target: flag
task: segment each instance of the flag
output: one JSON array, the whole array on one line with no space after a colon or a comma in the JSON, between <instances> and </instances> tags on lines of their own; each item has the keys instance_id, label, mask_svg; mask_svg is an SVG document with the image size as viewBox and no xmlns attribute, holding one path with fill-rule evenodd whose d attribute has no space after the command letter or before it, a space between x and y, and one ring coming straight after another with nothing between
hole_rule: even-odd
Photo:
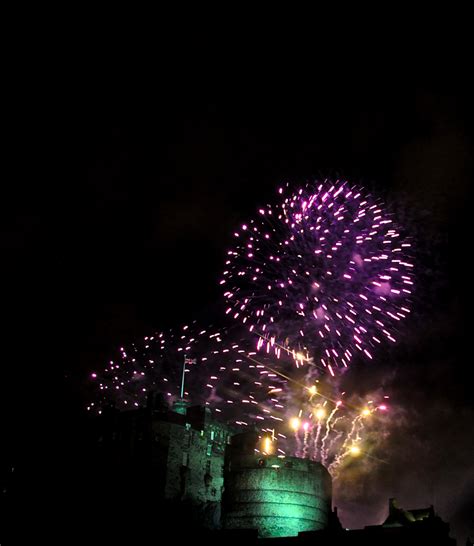
<instances>
[{"instance_id":1,"label":"flag","mask_svg":"<svg viewBox=\"0 0 474 546\"><path fill-rule=\"evenodd\" d=\"M196 364L196 359L185 358L184 360L184 364L186 365L188 364L193 365L191 364Z\"/></svg>"}]
</instances>

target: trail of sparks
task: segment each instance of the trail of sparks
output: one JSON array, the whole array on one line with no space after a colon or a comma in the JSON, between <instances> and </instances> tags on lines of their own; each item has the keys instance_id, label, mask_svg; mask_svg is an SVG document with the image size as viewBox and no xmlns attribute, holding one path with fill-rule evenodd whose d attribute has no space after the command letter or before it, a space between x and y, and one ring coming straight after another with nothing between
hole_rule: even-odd
<instances>
[{"instance_id":1,"label":"trail of sparks","mask_svg":"<svg viewBox=\"0 0 474 546\"><path fill-rule=\"evenodd\" d=\"M328 467L328 471L333 475L335 474L343 459L349 455L352 446L356 446L360 438L358 427L363 427L362 416L358 415L353 419L349 433L347 434L337 455L334 459L332 463ZM355 441L352 440L354 433L356 433Z\"/></svg>"},{"instance_id":2,"label":"trail of sparks","mask_svg":"<svg viewBox=\"0 0 474 546\"><path fill-rule=\"evenodd\" d=\"M325 434L322 439L321 444L321 462L324 464L327 457L327 450L325 449L325 445L331 431L331 421L336 412L337 412L340 405L337 404L333 410L331 412L326 422L326 430Z\"/></svg>"}]
</instances>

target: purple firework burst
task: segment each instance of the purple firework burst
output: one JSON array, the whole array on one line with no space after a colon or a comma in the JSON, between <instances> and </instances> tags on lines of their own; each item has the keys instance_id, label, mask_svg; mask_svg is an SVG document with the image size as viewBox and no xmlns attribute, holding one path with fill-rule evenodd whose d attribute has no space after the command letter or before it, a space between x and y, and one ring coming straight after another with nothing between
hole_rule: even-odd
<instances>
[{"instance_id":1,"label":"purple firework burst","mask_svg":"<svg viewBox=\"0 0 474 546\"><path fill-rule=\"evenodd\" d=\"M411 242L400 233L391 215L385 211L383 204L361 188L351 186L347 181L327 181L311 184L286 197L284 188L279 188L280 202L260 209L258 217L243 225L235 232L236 246L229 251L222 280L228 305L226 313L243 322L258 338L258 348L279 357L282 350L292 353L297 364L309 361L334 374L334 367L347 367L358 353L372 360L374 348L385 340L394 342L399 323L410 313L410 304L413 287L413 264L410 255Z\"/></svg>"}]
</instances>

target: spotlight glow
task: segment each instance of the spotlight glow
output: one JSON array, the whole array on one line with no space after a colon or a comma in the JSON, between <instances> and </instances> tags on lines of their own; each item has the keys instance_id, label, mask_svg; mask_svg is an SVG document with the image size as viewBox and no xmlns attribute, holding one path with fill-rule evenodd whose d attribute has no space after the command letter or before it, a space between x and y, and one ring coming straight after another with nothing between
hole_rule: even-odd
<instances>
[{"instance_id":1,"label":"spotlight glow","mask_svg":"<svg viewBox=\"0 0 474 546\"><path fill-rule=\"evenodd\" d=\"M352 445L349 450L351 455L355 456L359 456L361 454L361 450L359 446L355 445Z\"/></svg>"},{"instance_id":2,"label":"spotlight glow","mask_svg":"<svg viewBox=\"0 0 474 546\"><path fill-rule=\"evenodd\" d=\"M290 427L295 431L299 430L301 423L300 419L297 417L295 417L290 420Z\"/></svg>"},{"instance_id":3,"label":"spotlight glow","mask_svg":"<svg viewBox=\"0 0 474 546\"><path fill-rule=\"evenodd\" d=\"M315 414L317 419L320 420L324 419L325 415L326 417L326 412L324 408L318 408Z\"/></svg>"}]
</instances>

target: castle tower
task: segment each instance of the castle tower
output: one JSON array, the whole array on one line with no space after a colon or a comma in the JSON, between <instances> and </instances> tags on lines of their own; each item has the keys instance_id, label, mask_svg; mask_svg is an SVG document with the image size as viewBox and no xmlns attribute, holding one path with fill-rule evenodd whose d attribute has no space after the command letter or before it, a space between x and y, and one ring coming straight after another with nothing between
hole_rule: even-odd
<instances>
[{"instance_id":1,"label":"castle tower","mask_svg":"<svg viewBox=\"0 0 474 546\"><path fill-rule=\"evenodd\" d=\"M314 531L326 528L330 517L332 484L330 475L324 466L314 461L292 457L281 458L273 455L262 455L254 451L258 441L258 433L244 433L232 437L231 443L226 452L224 481L225 487L223 502L223 528L228 529L257 529L260 537L282 537L294 536L303 531Z\"/></svg>"}]
</instances>

